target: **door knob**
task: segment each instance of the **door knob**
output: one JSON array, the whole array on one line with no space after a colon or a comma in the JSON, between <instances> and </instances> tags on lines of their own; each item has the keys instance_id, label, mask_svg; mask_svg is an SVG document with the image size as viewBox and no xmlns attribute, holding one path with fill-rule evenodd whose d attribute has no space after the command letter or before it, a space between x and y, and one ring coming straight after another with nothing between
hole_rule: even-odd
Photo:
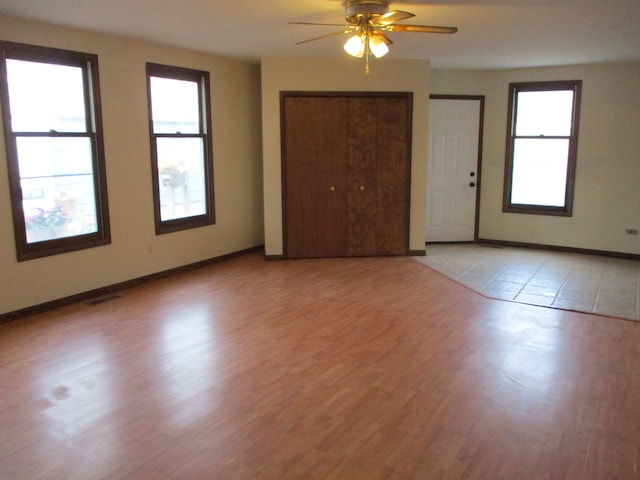
<instances>
[{"instance_id":1,"label":"door knob","mask_svg":"<svg viewBox=\"0 0 640 480\"><path fill-rule=\"evenodd\" d=\"M469 185L471 187L475 187L476 184L474 182L470 182Z\"/></svg>"},{"instance_id":2,"label":"door knob","mask_svg":"<svg viewBox=\"0 0 640 480\"><path fill-rule=\"evenodd\" d=\"M335 186L331 185L329 188L331 192L335 191Z\"/></svg>"},{"instance_id":3,"label":"door knob","mask_svg":"<svg viewBox=\"0 0 640 480\"><path fill-rule=\"evenodd\" d=\"M362 191L366 190L365 189L365 186L363 185L362 185L358 188Z\"/></svg>"}]
</instances>

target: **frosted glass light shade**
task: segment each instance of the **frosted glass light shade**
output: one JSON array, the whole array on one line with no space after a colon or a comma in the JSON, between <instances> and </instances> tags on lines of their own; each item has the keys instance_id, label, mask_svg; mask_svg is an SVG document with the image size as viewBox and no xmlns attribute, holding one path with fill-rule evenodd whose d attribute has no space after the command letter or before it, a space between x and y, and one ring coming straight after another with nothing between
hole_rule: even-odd
<instances>
[{"instance_id":1,"label":"frosted glass light shade","mask_svg":"<svg viewBox=\"0 0 640 480\"><path fill-rule=\"evenodd\" d=\"M390 51L386 43L382 37L378 35L372 35L369 39L369 48L371 52L377 59L385 55Z\"/></svg>"},{"instance_id":2,"label":"frosted glass light shade","mask_svg":"<svg viewBox=\"0 0 640 480\"><path fill-rule=\"evenodd\" d=\"M364 54L365 48L364 39L362 35L355 35L349 39L344 45L344 49L348 54L358 58L361 58Z\"/></svg>"}]
</instances>

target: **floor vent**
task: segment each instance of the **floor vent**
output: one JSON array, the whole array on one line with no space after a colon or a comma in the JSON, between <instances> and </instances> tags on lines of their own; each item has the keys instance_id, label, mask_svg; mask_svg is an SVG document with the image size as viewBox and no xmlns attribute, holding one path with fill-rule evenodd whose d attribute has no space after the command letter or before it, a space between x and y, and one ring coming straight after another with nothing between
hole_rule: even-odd
<instances>
[{"instance_id":1,"label":"floor vent","mask_svg":"<svg viewBox=\"0 0 640 480\"><path fill-rule=\"evenodd\" d=\"M112 296L108 296L95 299L92 300L87 302L87 305L92 306L94 306L107 302L121 298L121 296L117 295L110 295Z\"/></svg>"}]
</instances>

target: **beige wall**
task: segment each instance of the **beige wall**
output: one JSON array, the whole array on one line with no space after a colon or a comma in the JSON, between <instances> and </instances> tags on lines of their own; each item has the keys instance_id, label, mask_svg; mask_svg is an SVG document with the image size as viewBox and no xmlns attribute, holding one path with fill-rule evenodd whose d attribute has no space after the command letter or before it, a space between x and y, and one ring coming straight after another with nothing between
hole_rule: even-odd
<instances>
[{"instance_id":1,"label":"beige wall","mask_svg":"<svg viewBox=\"0 0 640 480\"><path fill-rule=\"evenodd\" d=\"M479 94L486 95L479 234L481 238L541 244L636 254L640 254L640 236L625 235L626 228L640 229L640 63L620 64L608 64L491 71L431 71L431 93L446 94ZM507 116L508 82L555 80L580 78L583 82L573 217L557 217L502 213L502 202Z\"/></svg>"},{"instance_id":2,"label":"beige wall","mask_svg":"<svg viewBox=\"0 0 640 480\"><path fill-rule=\"evenodd\" d=\"M426 207L426 169L429 80L429 61L400 61L389 58L372 63L370 75L364 75L364 61L346 57L340 60L265 58L262 63L263 147L265 237L265 254L277 256L283 254L280 124L279 91L396 91L413 92L413 124L410 235L410 250L424 250L424 239Z\"/></svg>"},{"instance_id":3,"label":"beige wall","mask_svg":"<svg viewBox=\"0 0 640 480\"><path fill-rule=\"evenodd\" d=\"M640 254L640 237L625 235L625 228L640 228L640 63L491 71L430 71L428 61L401 61L388 58L372 64L372 74L364 76L362 61L346 58L339 60L265 58L262 63L262 85L259 66L240 61L110 36L0 17L0 39L95 53L99 59L112 237L112 245L18 263L15 258L6 166L4 136L0 135L0 240L0 314L266 243L267 255L282 254L279 92L283 90L336 91L410 91L414 93L410 238L410 249L424 249L428 102L429 93L486 95L480 222L480 238L555 245ZM205 70L211 73L216 211L217 225L159 236L154 234L144 65L148 61ZM583 91L574 212L571 218L501 213L508 82L517 81L570 79L583 79Z\"/></svg>"},{"instance_id":4,"label":"beige wall","mask_svg":"<svg viewBox=\"0 0 640 480\"><path fill-rule=\"evenodd\" d=\"M116 37L0 18L0 39L98 54L104 131L112 245L18 263L16 259L10 210L4 135L0 134L0 228L0 314L41 303L263 244L260 114L260 66L239 61ZM147 61L210 71L211 83L216 213L217 225L158 236L154 232L145 70Z\"/></svg>"}]
</instances>

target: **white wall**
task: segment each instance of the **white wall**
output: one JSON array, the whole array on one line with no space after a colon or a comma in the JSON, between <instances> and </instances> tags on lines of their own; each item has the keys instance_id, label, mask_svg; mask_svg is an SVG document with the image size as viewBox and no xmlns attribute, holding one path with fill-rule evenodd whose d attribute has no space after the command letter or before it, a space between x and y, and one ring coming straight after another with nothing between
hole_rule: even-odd
<instances>
[{"instance_id":1,"label":"white wall","mask_svg":"<svg viewBox=\"0 0 640 480\"><path fill-rule=\"evenodd\" d=\"M486 95L479 234L480 238L636 254L640 254L640 236L625 235L626 228L640 229L640 62L491 71L431 71L431 94L477 94ZM563 217L502 213L502 203L509 82L578 79L583 81L573 217Z\"/></svg>"},{"instance_id":2,"label":"white wall","mask_svg":"<svg viewBox=\"0 0 640 480\"><path fill-rule=\"evenodd\" d=\"M424 239L426 207L426 173L429 79L429 61L399 61L388 58L372 63L370 75L364 75L364 61L346 57L340 60L265 58L262 62L263 165L264 179L265 250L267 255L277 256L283 254L280 121L280 91L394 91L413 92L413 125L410 230L410 250L424 250Z\"/></svg>"},{"instance_id":3,"label":"white wall","mask_svg":"<svg viewBox=\"0 0 640 480\"><path fill-rule=\"evenodd\" d=\"M239 61L116 37L0 17L0 39L98 54L112 241L112 245L22 262L16 262L9 196L4 135L0 134L0 231L0 314L162 271L263 244L260 115L260 66ZM216 225L158 236L154 231L145 68L146 61L210 71L215 185Z\"/></svg>"}]
</instances>

